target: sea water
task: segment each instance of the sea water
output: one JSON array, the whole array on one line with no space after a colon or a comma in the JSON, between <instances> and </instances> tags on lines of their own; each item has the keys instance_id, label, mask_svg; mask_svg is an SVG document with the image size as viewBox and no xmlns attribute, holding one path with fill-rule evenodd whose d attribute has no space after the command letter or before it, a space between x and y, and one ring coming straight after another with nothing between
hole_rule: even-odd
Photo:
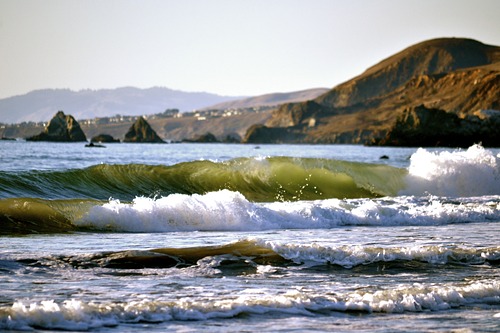
<instances>
[{"instance_id":1,"label":"sea water","mask_svg":"<svg viewBox=\"0 0 500 333\"><path fill-rule=\"evenodd\" d=\"M500 150L473 146L467 149L392 148L334 145L143 144L110 144L103 148L86 148L81 144L4 141L0 145L0 330L128 332L176 331L191 332L275 331L458 332L497 332L500 328Z\"/></svg>"}]
</instances>

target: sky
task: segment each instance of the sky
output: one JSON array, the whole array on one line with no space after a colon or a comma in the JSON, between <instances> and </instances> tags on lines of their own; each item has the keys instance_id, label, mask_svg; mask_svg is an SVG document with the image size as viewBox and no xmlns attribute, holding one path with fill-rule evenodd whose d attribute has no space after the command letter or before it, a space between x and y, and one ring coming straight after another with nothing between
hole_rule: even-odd
<instances>
[{"instance_id":1,"label":"sky","mask_svg":"<svg viewBox=\"0 0 500 333\"><path fill-rule=\"evenodd\" d=\"M72 90L114 88L128 86L147 88L156 86L191 92L207 92L230 96L252 96L276 92L288 92L320 87L331 88L360 74L369 67L415 43L438 37L465 37L475 39L487 44L500 45L500 1L494 0L209 0L0 0L0 98L24 94L34 90L50 88L65 88Z\"/></svg>"}]
</instances>

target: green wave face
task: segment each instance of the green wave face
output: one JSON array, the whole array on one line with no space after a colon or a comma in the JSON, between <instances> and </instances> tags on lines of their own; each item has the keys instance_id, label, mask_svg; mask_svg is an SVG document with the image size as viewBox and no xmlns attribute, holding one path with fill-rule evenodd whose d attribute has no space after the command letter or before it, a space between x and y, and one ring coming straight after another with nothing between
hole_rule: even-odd
<instances>
[{"instance_id":1,"label":"green wave face","mask_svg":"<svg viewBox=\"0 0 500 333\"><path fill-rule=\"evenodd\" d=\"M89 211L89 209L95 205L104 203L94 200L79 200L75 199L67 200L48 200L32 198L10 198L6 199L0 199L0 235L8 235L25 234L62 233L76 231L77 229L73 222L79 219Z\"/></svg>"},{"instance_id":2,"label":"green wave face","mask_svg":"<svg viewBox=\"0 0 500 333\"><path fill-rule=\"evenodd\" d=\"M175 193L186 194L200 194L225 189L240 192L249 200L263 202L325 199L330 198L367 198L394 195L403 188L406 170L389 166L332 160L282 157L264 158L266 159L244 158L236 159L225 162L198 161L182 163L171 166L156 166L136 164L120 165L98 165L87 168L66 171L48 172L34 171L14 174L10 173L0 173L0 197L35 197L49 199L64 199L83 198L101 200L113 198L129 201L138 196L162 196Z\"/></svg>"}]
</instances>

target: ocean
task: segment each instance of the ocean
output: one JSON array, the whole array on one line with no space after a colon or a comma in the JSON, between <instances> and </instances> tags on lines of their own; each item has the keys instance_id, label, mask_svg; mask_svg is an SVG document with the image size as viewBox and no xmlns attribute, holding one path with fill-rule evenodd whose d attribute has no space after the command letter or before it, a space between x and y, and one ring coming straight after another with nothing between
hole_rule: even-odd
<instances>
[{"instance_id":1,"label":"ocean","mask_svg":"<svg viewBox=\"0 0 500 333\"><path fill-rule=\"evenodd\" d=\"M467 149L366 147L349 145L146 144L107 144L105 148L86 148L83 143L47 143L0 140L0 331L183 332L484 332L500 332L500 150L473 146Z\"/></svg>"}]
</instances>

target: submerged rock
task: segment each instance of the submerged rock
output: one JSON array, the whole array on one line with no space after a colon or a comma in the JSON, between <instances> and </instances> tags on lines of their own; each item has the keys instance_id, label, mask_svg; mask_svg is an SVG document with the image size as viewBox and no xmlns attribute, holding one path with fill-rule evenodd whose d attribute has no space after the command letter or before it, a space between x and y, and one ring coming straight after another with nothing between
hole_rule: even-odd
<instances>
[{"instance_id":1,"label":"submerged rock","mask_svg":"<svg viewBox=\"0 0 500 333\"><path fill-rule=\"evenodd\" d=\"M56 114L49 122L42 133L26 138L27 141L41 141L64 142L75 142L88 141L83 131L77 121L70 115L65 115L63 111L58 111Z\"/></svg>"},{"instance_id":2,"label":"submerged rock","mask_svg":"<svg viewBox=\"0 0 500 333\"><path fill-rule=\"evenodd\" d=\"M151 127L148 123L143 117L139 117L134 124L133 124L125 135L123 142L142 143L165 143Z\"/></svg>"}]
</instances>

